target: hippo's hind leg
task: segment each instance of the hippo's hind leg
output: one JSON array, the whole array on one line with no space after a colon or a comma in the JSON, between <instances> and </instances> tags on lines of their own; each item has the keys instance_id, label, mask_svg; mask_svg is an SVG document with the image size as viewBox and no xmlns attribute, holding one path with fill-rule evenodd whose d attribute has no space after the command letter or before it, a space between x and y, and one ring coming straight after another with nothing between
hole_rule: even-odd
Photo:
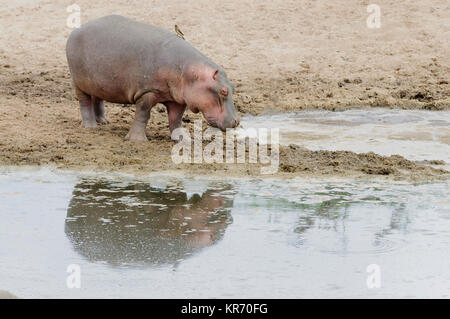
<instances>
[{"instance_id":1,"label":"hippo's hind leg","mask_svg":"<svg viewBox=\"0 0 450 319\"><path fill-rule=\"evenodd\" d=\"M104 101L103 100L96 97L92 96L92 101L94 109L96 120L97 123L104 124L108 124L108 121L105 115Z\"/></svg>"},{"instance_id":2,"label":"hippo's hind leg","mask_svg":"<svg viewBox=\"0 0 450 319\"><path fill-rule=\"evenodd\" d=\"M171 135L173 131L177 128L181 127L181 124L182 118L186 108L186 105L180 104L173 102L167 102L163 104L167 107L169 126L169 127Z\"/></svg>"},{"instance_id":3,"label":"hippo's hind leg","mask_svg":"<svg viewBox=\"0 0 450 319\"><path fill-rule=\"evenodd\" d=\"M95 117L94 105L93 105L91 96L85 93L78 88L76 88L76 94L78 98L79 102L83 125L86 128L96 129L97 127L96 116Z\"/></svg>"},{"instance_id":4,"label":"hippo's hind leg","mask_svg":"<svg viewBox=\"0 0 450 319\"><path fill-rule=\"evenodd\" d=\"M148 141L145 131L148 122L150 118L150 111L152 107L156 104L156 99L154 93L147 93L140 98L136 104L135 120L133 122L129 132L125 138L125 140L136 142L141 142Z\"/></svg>"}]
</instances>

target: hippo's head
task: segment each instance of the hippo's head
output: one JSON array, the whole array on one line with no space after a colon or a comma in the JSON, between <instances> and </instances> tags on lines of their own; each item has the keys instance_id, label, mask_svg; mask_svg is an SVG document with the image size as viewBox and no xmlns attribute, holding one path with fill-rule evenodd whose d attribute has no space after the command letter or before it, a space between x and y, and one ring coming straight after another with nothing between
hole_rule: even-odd
<instances>
[{"instance_id":1,"label":"hippo's head","mask_svg":"<svg viewBox=\"0 0 450 319\"><path fill-rule=\"evenodd\" d=\"M228 128L233 128L239 125L239 117L235 108L232 96L234 89L234 85L229 81L225 72L221 69L203 65L198 65L191 68L184 88L184 99L189 109L195 113L200 111L211 126L216 127L224 131Z\"/></svg>"}]
</instances>

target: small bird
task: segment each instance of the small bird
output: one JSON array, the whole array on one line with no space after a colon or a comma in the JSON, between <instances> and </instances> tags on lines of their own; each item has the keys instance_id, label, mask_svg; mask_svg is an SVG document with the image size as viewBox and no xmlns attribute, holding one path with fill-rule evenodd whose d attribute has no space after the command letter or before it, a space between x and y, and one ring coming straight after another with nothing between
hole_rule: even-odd
<instances>
[{"instance_id":1,"label":"small bird","mask_svg":"<svg viewBox=\"0 0 450 319\"><path fill-rule=\"evenodd\" d=\"M175 31L177 35L183 39L185 39L184 37L184 33L180 30L178 26L175 24Z\"/></svg>"}]
</instances>

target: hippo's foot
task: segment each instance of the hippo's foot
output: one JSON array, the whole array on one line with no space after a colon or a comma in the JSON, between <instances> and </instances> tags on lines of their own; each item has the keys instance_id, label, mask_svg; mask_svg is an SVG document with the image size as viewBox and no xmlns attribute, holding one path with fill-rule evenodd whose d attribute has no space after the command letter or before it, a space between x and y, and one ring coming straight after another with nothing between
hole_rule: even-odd
<instances>
[{"instance_id":1,"label":"hippo's foot","mask_svg":"<svg viewBox=\"0 0 450 319\"><path fill-rule=\"evenodd\" d=\"M105 116L96 116L96 122L100 124L108 124L109 122Z\"/></svg>"},{"instance_id":2,"label":"hippo's foot","mask_svg":"<svg viewBox=\"0 0 450 319\"><path fill-rule=\"evenodd\" d=\"M126 141L137 142L147 142L148 140L145 133L145 129L137 129L134 127L132 127L129 132L125 138Z\"/></svg>"},{"instance_id":3,"label":"hippo's foot","mask_svg":"<svg viewBox=\"0 0 450 319\"><path fill-rule=\"evenodd\" d=\"M83 127L87 129L98 129L98 126L96 121L83 121Z\"/></svg>"}]
</instances>

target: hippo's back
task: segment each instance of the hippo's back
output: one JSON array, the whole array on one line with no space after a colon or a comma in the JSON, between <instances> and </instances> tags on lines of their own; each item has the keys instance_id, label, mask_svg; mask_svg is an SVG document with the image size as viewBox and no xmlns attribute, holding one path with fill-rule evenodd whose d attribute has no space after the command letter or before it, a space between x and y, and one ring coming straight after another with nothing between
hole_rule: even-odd
<instances>
[{"instance_id":1,"label":"hippo's back","mask_svg":"<svg viewBox=\"0 0 450 319\"><path fill-rule=\"evenodd\" d=\"M164 29L151 25L140 23L118 15L112 15L90 21L72 32L67 42L66 51L68 63L74 83L79 89L86 93L111 102L122 103L134 103L133 98L138 91L146 90L143 86L151 87L157 70L160 65L174 63L168 60L164 48L172 45L173 42L184 41L174 34Z\"/></svg>"},{"instance_id":2,"label":"hippo's back","mask_svg":"<svg viewBox=\"0 0 450 319\"><path fill-rule=\"evenodd\" d=\"M162 42L171 37L175 37L174 34L162 28L153 25L141 23L119 15L110 15L90 21L84 24L79 28L73 31L68 40L67 45L67 49L70 50L70 47L73 42L78 44L82 41L87 44L91 45L99 42L104 45L113 45L117 46L134 44L139 43L143 46L147 46L158 42Z\"/></svg>"}]
</instances>

